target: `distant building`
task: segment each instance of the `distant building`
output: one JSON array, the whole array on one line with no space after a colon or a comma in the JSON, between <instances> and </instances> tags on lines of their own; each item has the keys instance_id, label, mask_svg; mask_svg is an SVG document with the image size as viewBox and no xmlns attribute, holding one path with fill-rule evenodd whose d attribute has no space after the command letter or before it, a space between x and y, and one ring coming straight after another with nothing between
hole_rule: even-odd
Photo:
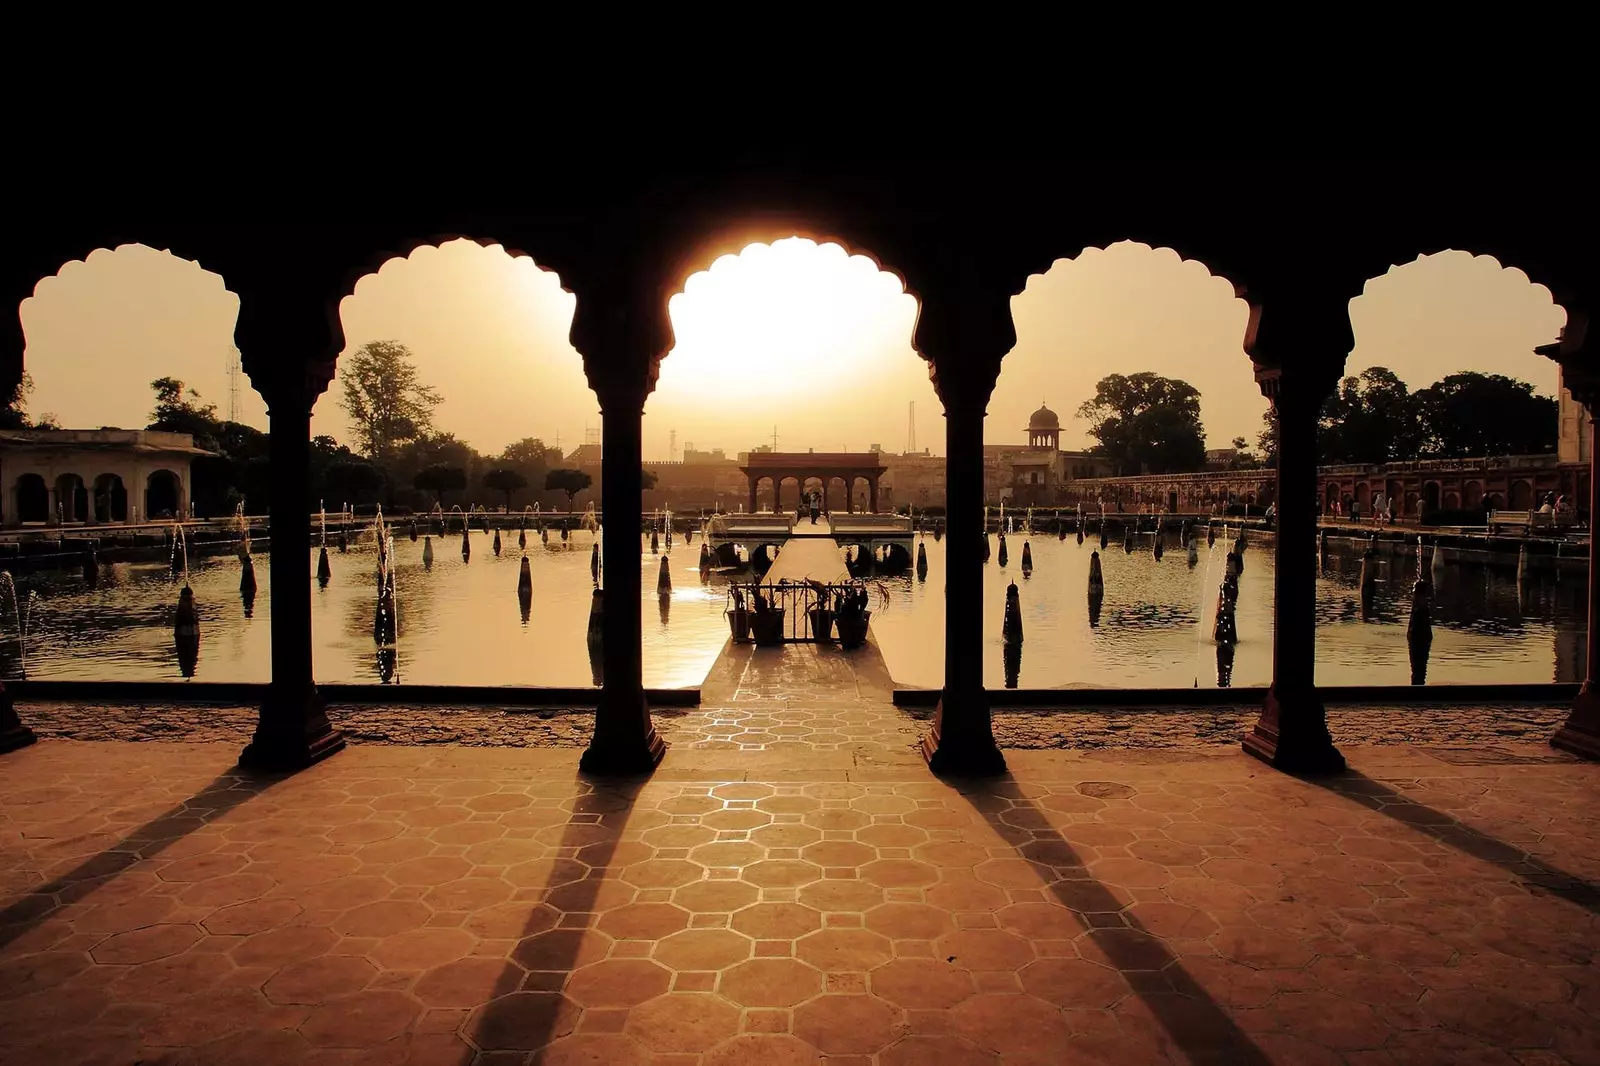
<instances>
[{"instance_id":1,"label":"distant building","mask_svg":"<svg viewBox=\"0 0 1600 1066\"><path fill-rule=\"evenodd\" d=\"M1227 470L1236 468L1240 455L1240 449L1229 447L1230 448L1207 449L1205 468L1209 470Z\"/></svg>"},{"instance_id":2,"label":"distant building","mask_svg":"<svg viewBox=\"0 0 1600 1066\"><path fill-rule=\"evenodd\" d=\"M708 451L697 450L692 442L686 442L683 453L682 462L686 464L706 464L726 462L730 461L722 448L715 448Z\"/></svg>"},{"instance_id":3,"label":"distant building","mask_svg":"<svg viewBox=\"0 0 1600 1066\"><path fill-rule=\"evenodd\" d=\"M90 524L131 523L153 519L190 517L192 459L215 454L196 447L190 434L135 430L104 429L98 430L0 430L0 484L4 484L3 524L10 526L25 524Z\"/></svg>"},{"instance_id":4,"label":"distant building","mask_svg":"<svg viewBox=\"0 0 1600 1066\"><path fill-rule=\"evenodd\" d=\"M944 507L946 502L946 465L944 456L933 456L927 448L921 452L900 454L882 453L880 459L886 470L881 482L881 505L895 509L914 507L919 510Z\"/></svg>"},{"instance_id":5,"label":"distant building","mask_svg":"<svg viewBox=\"0 0 1600 1066\"><path fill-rule=\"evenodd\" d=\"M1062 502L1071 483L1080 479L1104 477L1113 472L1109 461L1085 451L1064 451L1059 448L1060 416L1043 404L1031 416L1025 429L1027 444L988 444L984 446L985 470L985 499L991 502L1007 501L1020 505L1052 506Z\"/></svg>"}]
</instances>

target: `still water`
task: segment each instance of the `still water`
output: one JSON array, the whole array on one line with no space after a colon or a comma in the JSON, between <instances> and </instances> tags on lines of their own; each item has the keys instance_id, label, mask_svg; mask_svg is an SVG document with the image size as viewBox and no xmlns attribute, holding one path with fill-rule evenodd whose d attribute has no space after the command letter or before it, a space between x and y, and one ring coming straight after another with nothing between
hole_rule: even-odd
<instances>
[{"instance_id":1,"label":"still water","mask_svg":"<svg viewBox=\"0 0 1600 1066\"><path fill-rule=\"evenodd\" d=\"M1226 542L1221 536L1192 568L1175 545L1157 562L1147 547L1128 556L1116 541L1101 556L1106 591L1097 626L1090 623L1086 594L1088 562L1096 540L1008 537L1010 565L1001 569L996 553L986 567L984 675L992 688L1005 684L1000 633L1007 583L1018 582L1026 639L1017 683L1023 687L1215 687L1216 651L1210 637ZM435 563L422 565L423 542L395 541L399 634L395 681L420 684L586 686L596 682L586 643L592 533L579 530L569 542L528 540L535 595L525 620L515 595L520 560L515 531L505 534L503 555L493 556L490 536L474 530L471 561L461 559L459 535L434 539ZM1466 563L1450 565L1436 599L1429 683L1576 681L1582 676L1586 581L1581 574L1540 572L1520 590L1511 571ZM76 571L36 573L17 579L24 606L31 600L26 675L34 679L181 680L170 629L177 589L166 567L153 562L104 565L98 588L90 589ZM1359 616L1359 555L1334 552L1318 578L1318 682L1324 684L1407 684L1411 678L1404 633L1416 563L1412 556L1383 557L1372 616ZM698 580L698 545L678 542L668 558L674 592L664 605L655 594L661 559L642 545L644 681L648 687L690 687L701 683L727 638L726 577ZM265 682L269 672L270 572L264 554L255 560L259 591L248 613L238 591L240 563L230 555L194 560L191 575L203 632L195 680ZM375 555L369 541L331 555L333 580L312 592L316 676L326 682L376 683L381 675L372 637ZM872 630L897 684L935 688L942 682L944 543L927 538L927 580L908 574L876 582ZM1238 609L1233 685L1265 685L1271 674L1273 561L1269 545L1255 543L1246 551ZM5 602L0 605L0 672L9 679L23 673L15 618ZM1030 543L1035 569L1025 577L1019 567L1023 541Z\"/></svg>"}]
</instances>

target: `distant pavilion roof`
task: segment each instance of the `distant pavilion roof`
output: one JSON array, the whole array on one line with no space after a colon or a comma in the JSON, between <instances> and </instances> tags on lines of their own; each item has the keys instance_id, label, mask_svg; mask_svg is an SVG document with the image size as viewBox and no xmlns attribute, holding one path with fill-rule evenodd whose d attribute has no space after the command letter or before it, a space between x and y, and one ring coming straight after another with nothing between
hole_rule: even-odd
<instances>
[{"instance_id":1,"label":"distant pavilion roof","mask_svg":"<svg viewBox=\"0 0 1600 1066\"><path fill-rule=\"evenodd\" d=\"M78 451L114 451L153 455L211 456L218 454L195 446L191 434L144 430L101 429L97 430L0 430L0 447L11 449L44 450L67 449Z\"/></svg>"},{"instance_id":2,"label":"distant pavilion roof","mask_svg":"<svg viewBox=\"0 0 1600 1066\"><path fill-rule=\"evenodd\" d=\"M1042 404L1040 408L1031 415L1028 428L1030 431L1045 430L1055 430L1060 428L1060 422L1057 414Z\"/></svg>"}]
</instances>

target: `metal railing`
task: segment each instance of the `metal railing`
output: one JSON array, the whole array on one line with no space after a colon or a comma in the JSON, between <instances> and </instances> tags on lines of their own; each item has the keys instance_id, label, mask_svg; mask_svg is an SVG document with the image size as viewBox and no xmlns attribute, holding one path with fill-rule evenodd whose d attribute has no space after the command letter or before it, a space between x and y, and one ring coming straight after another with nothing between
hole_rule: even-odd
<instances>
[{"instance_id":1,"label":"metal railing","mask_svg":"<svg viewBox=\"0 0 1600 1066\"><path fill-rule=\"evenodd\" d=\"M824 597L830 609L837 603L839 594L848 591L859 591L861 586L850 584L817 584L784 581L775 584L755 583L730 585L726 612L731 618L736 610L735 589L740 594L750 625L742 632L734 631L733 638L736 643L755 643L756 595L758 591L772 610L783 611L782 643L811 643L820 640L812 628L811 612ZM831 640L837 633L830 627Z\"/></svg>"}]
</instances>

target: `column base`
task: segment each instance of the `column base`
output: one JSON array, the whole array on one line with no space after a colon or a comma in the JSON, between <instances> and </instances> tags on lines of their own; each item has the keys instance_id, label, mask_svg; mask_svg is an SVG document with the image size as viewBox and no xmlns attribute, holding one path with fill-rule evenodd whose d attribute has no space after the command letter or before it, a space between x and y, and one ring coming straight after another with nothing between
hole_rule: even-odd
<instances>
[{"instance_id":1,"label":"column base","mask_svg":"<svg viewBox=\"0 0 1600 1066\"><path fill-rule=\"evenodd\" d=\"M0 727L0 754L8 753L29 746L37 741L37 737L32 730L19 723L10 727Z\"/></svg>"},{"instance_id":2,"label":"column base","mask_svg":"<svg viewBox=\"0 0 1600 1066\"><path fill-rule=\"evenodd\" d=\"M18 715L11 697L0 682L0 754L8 753L30 745L36 742L37 738L33 731L22 724Z\"/></svg>"},{"instance_id":3,"label":"column base","mask_svg":"<svg viewBox=\"0 0 1600 1066\"><path fill-rule=\"evenodd\" d=\"M1275 683L1269 690L1259 719L1252 732L1243 739L1243 751L1286 773L1312 776L1342 773L1347 768L1344 758L1334 745L1326 724L1326 712L1315 689L1310 687L1291 696L1281 698Z\"/></svg>"},{"instance_id":4,"label":"column base","mask_svg":"<svg viewBox=\"0 0 1600 1066\"><path fill-rule=\"evenodd\" d=\"M647 704L641 690L622 698L602 688L597 708L595 734L580 759L579 770L585 774L607 777L645 776L653 772L665 756L666 745L651 723Z\"/></svg>"},{"instance_id":5,"label":"column base","mask_svg":"<svg viewBox=\"0 0 1600 1066\"><path fill-rule=\"evenodd\" d=\"M931 772L940 777L994 777L1003 775L1008 771L1005 760L993 737L989 708L985 697L953 699L945 693L936 707L932 726L921 742L921 750ZM951 728L946 721L946 703L965 705L958 715L969 723L966 728Z\"/></svg>"},{"instance_id":6,"label":"column base","mask_svg":"<svg viewBox=\"0 0 1600 1066\"><path fill-rule=\"evenodd\" d=\"M1551 746L1586 759L1600 761L1600 696L1592 690L1589 682L1585 681L1573 704L1567 720L1559 731L1550 740Z\"/></svg>"},{"instance_id":7,"label":"column base","mask_svg":"<svg viewBox=\"0 0 1600 1066\"><path fill-rule=\"evenodd\" d=\"M269 694L253 739L240 754L238 765L245 770L263 773L287 773L302 770L344 749L346 742L342 732L333 728L326 717L320 697L314 689L292 700Z\"/></svg>"}]
</instances>

